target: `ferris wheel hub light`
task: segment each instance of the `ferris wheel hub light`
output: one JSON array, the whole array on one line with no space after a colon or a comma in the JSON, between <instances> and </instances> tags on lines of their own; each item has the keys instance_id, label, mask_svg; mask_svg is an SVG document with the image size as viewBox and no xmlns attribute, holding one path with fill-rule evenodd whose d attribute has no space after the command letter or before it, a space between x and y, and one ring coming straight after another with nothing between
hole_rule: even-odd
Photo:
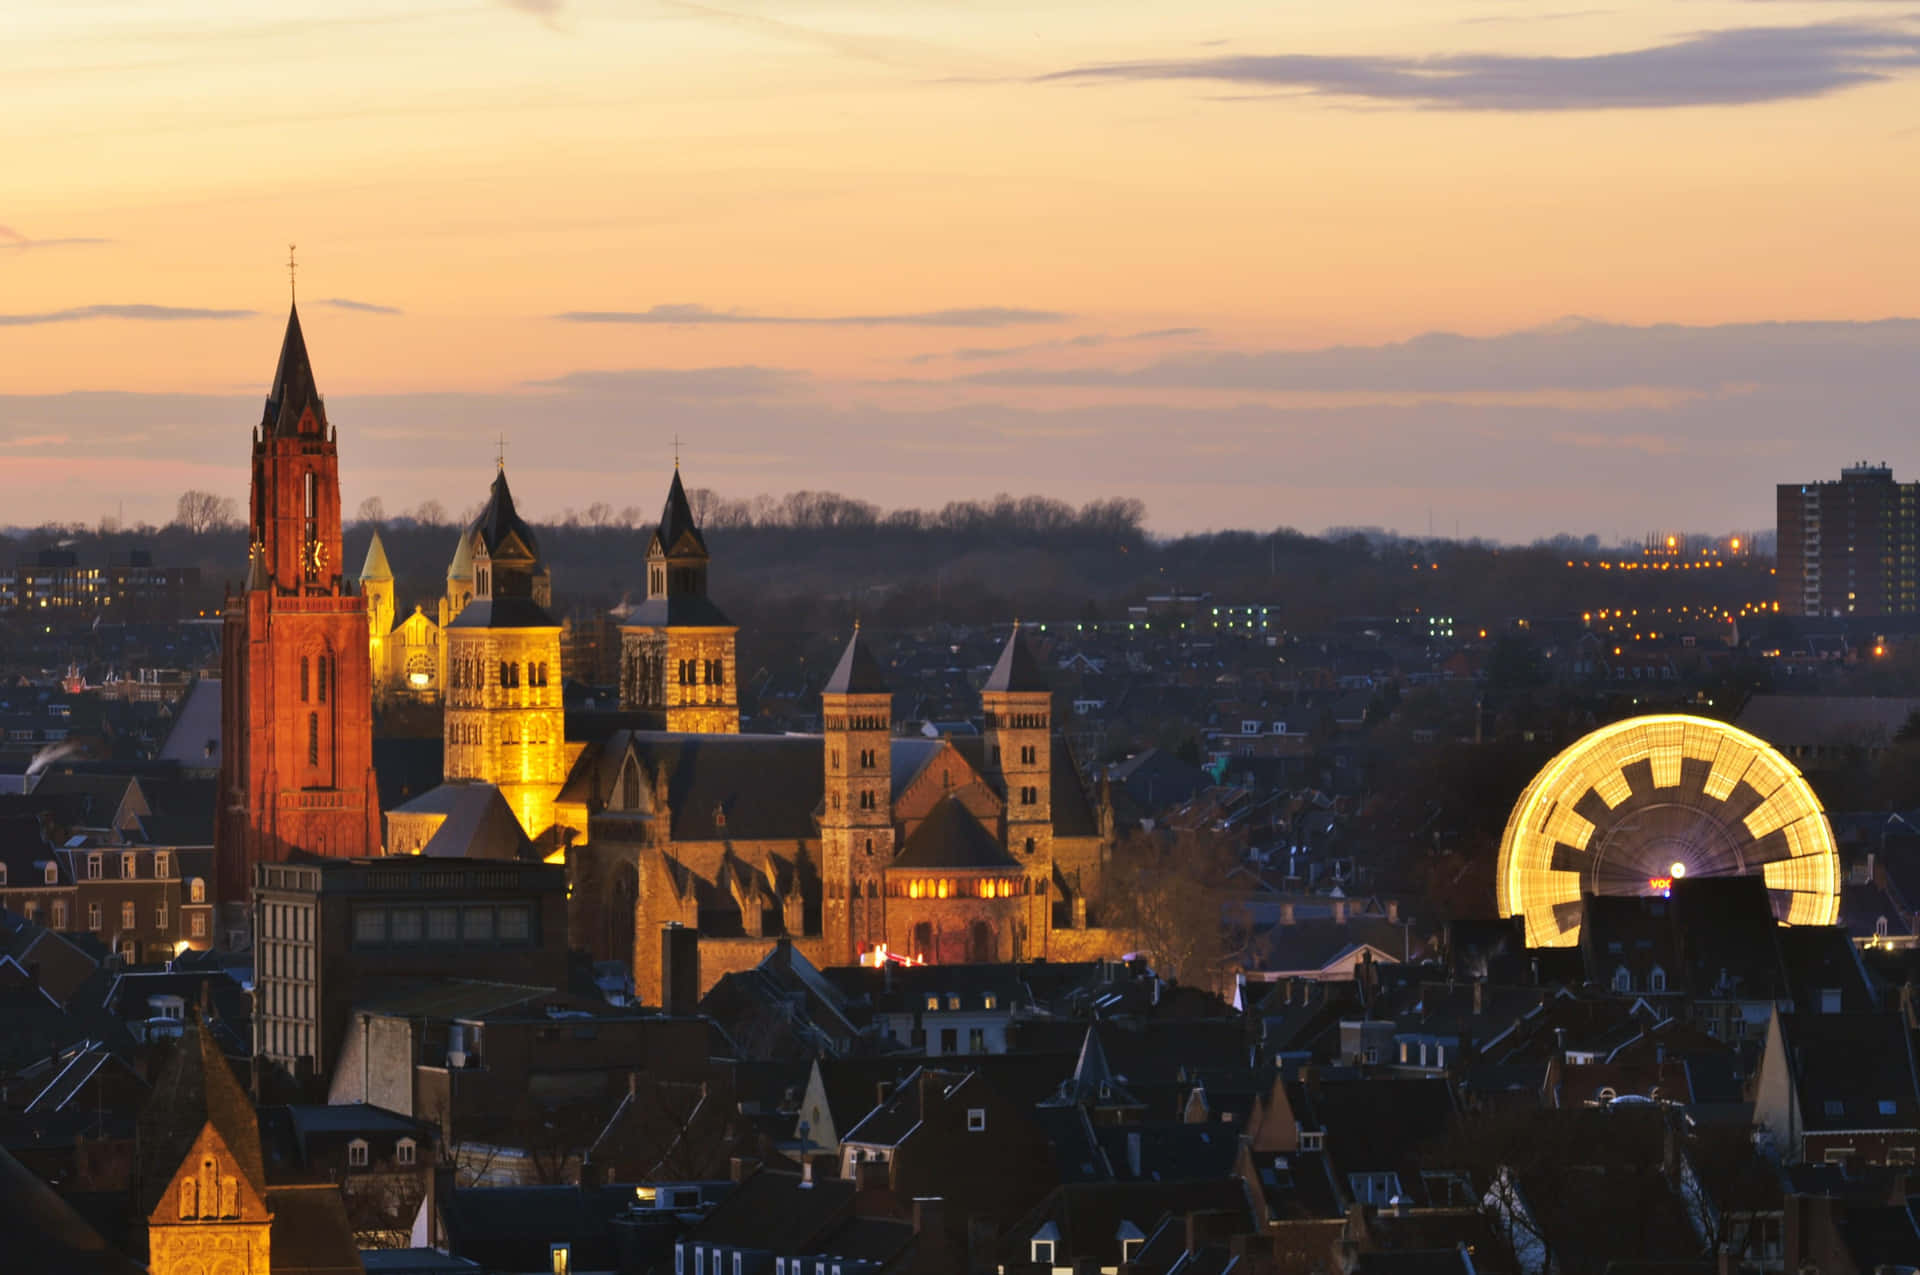
<instances>
[{"instance_id":1,"label":"ferris wheel hub light","mask_svg":"<svg viewBox=\"0 0 1920 1275\"><path fill-rule=\"evenodd\" d=\"M1676 878L1684 877L1686 873L1686 869L1684 863L1677 861L1670 866L1670 875Z\"/></svg>"}]
</instances>

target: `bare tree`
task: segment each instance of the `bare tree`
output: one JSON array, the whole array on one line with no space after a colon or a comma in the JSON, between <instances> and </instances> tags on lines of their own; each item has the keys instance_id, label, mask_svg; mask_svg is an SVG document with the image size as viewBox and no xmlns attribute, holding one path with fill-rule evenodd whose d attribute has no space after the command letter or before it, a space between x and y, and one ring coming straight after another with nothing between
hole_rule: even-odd
<instances>
[{"instance_id":1,"label":"bare tree","mask_svg":"<svg viewBox=\"0 0 1920 1275\"><path fill-rule=\"evenodd\" d=\"M176 508L175 524L194 534L202 534L234 525L238 522L238 503L231 498L200 490L194 489L181 493Z\"/></svg>"},{"instance_id":2,"label":"bare tree","mask_svg":"<svg viewBox=\"0 0 1920 1275\"><path fill-rule=\"evenodd\" d=\"M1102 881L1100 902L1103 922L1128 934L1161 975L1188 985L1217 989L1227 961L1246 944L1246 911L1236 904L1229 879L1236 862L1231 845L1203 831L1182 830L1135 834L1118 845Z\"/></svg>"},{"instance_id":3,"label":"bare tree","mask_svg":"<svg viewBox=\"0 0 1920 1275\"><path fill-rule=\"evenodd\" d=\"M593 502L585 509L583 517L586 524L596 530L603 530L612 523L614 516L612 507L604 502Z\"/></svg>"},{"instance_id":4,"label":"bare tree","mask_svg":"<svg viewBox=\"0 0 1920 1275\"><path fill-rule=\"evenodd\" d=\"M448 515L445 507L437 500L429 499L417 506L410 515L414 522L429 526L443 526L448 524Z\"/></svg>"},{"instance_id":5,"label":"bare tree","mask_svg":"<svg viewBox=\"0 0 1920 1275\"><path fill-rule=\"evenodd\" d=\"M358 507L358 520L363 523L382 524L387 519L383 501L377 496L371 496L364 499Z\"/></svg>"}]
</instances>

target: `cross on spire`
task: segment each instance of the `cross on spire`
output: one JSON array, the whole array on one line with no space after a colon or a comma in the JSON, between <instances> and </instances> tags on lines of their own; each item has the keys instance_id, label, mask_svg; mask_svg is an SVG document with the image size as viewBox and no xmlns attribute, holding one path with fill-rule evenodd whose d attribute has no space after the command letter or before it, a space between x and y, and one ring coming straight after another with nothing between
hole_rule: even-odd
<instances>
[{"instance_id":1,"label":"cross on spire","mask_svg":"<svg viewBox=\"0 0 1920 1275\"><path fill-rule=\"evenodd\" d=\"M507 440L502 432L497 439L497 448L496 461L498 469L504 471L504 457L507 446Z\"/></svg>"},{"instance_id":2,"label":"cross on spire","mask_svg":"<svg viewBox=\"0 0 1920 1275\"><path fill-rule=\"evenodd\" d=\"M295 254L296 245L290 242L287 263L289 275L290 300L297 300L296 281L296 274L297 264Z\"/></svg>"},{"instance_id":3,"label":"cross on spire","mask_svg":"<svg viewBox=\"0 0 1920 1275\"><path fill-rule=\"evenodd\" d=\"M680 456L681 440L677 433L673 436L674 459L674 463L676 471L680 468Z\"/></svg>"}]
</instances>

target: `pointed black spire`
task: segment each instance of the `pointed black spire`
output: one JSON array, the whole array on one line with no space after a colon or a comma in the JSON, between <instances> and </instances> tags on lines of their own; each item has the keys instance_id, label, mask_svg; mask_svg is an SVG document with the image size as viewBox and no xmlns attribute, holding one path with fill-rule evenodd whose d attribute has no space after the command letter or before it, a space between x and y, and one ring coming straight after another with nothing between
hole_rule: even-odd
<instances>
[{"instance_id":1,"label":"pointed black spire","mask_svg":"<svg viewBox=\"0 0 1920 1275\"><path fill-rule=\"evenodd\" d=\"M697 526L676 464L670 488L657 529L661 552L672 553L676 545L684 535L691 535L703 554L707 552L704 540Z\"/></svg>"},{"instance_id":2,"label":"pointed black spire","mask_svg":"<svg viewBox=\"0 0 1920 1275\"><path fill-rule=\"evenodd\" d=\"M853 635L836 667L823 688L823 695L845 695L887 694L890 690L881 667L863 640L856 624Z\"/></svg>"},{"instance_id":3,"label":"pointed black spire","mask_svg":"<svg viewBox=\"0 0 1920 1275\"><path fill-rule=\"evenodd\" d=\"M265 407L261 431L266 435L292 435L297 433L303 416L310 408L318 430L324 434L327 428L323 401L317 389L296 306L292 306L290 312L281 352Z\"/></svg>"},{"instance_id":4,"label":"pointed black spire","mask_svg":"<svg viewBox=\"0 0 1920 1275\"><path fill-rule=\"evenodd\" d=\"M983 689L987 692L1016 693L1044 693L1050 691L1046 677L1024 640L1020 626L1016 623L1012 633Z\"/></svg>"},{"instance_id":5,"label":"pointed black spire","mask_svg":"<svg viewBox=\"0 0 1920 1275\"><path fill-rule=\"evenodd\" d=\"M517 514L505 474L503 464L498 469L491 488L490 498L473 527L481 533L485 546L490 553L497 553L509 533L518 538L532 557L537 561L539 557L538 544L531 527Z\"/></svg>"}]
</instances>

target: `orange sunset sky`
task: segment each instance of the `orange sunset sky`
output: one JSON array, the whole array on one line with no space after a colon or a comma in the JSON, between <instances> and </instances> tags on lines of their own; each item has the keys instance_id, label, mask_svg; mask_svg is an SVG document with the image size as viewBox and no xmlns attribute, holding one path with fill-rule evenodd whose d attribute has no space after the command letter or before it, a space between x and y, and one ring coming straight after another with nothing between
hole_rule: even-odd
<instances>
[{"instance_id":1,"label":"orange sunset sky","mask_svg":"<svg viewBox=\"0 0 1920 1275\"><path fill-rule=\"evenodd\" d=\"M657 506L679 434L689 481L733 495L831 488L891 507L1007 492L1143 498L1154 530L1364 524L1495 537L1770 527L1773 482L1825 477L1863 457L1920 477L1913 421L1920 369L1920 14L1881 0L1349 0L1021 0L560 0L459 4L74 0L6 7L0 67L0 524L166 518L184 487L243 495L248 445L286 318L288 241L298 242L300 311L341 445L346 507L375 494L395 513L433 497L457 511L483 496L500 433L522 506L538 518L590 503Z\"/></svg>"}]
</instances>

